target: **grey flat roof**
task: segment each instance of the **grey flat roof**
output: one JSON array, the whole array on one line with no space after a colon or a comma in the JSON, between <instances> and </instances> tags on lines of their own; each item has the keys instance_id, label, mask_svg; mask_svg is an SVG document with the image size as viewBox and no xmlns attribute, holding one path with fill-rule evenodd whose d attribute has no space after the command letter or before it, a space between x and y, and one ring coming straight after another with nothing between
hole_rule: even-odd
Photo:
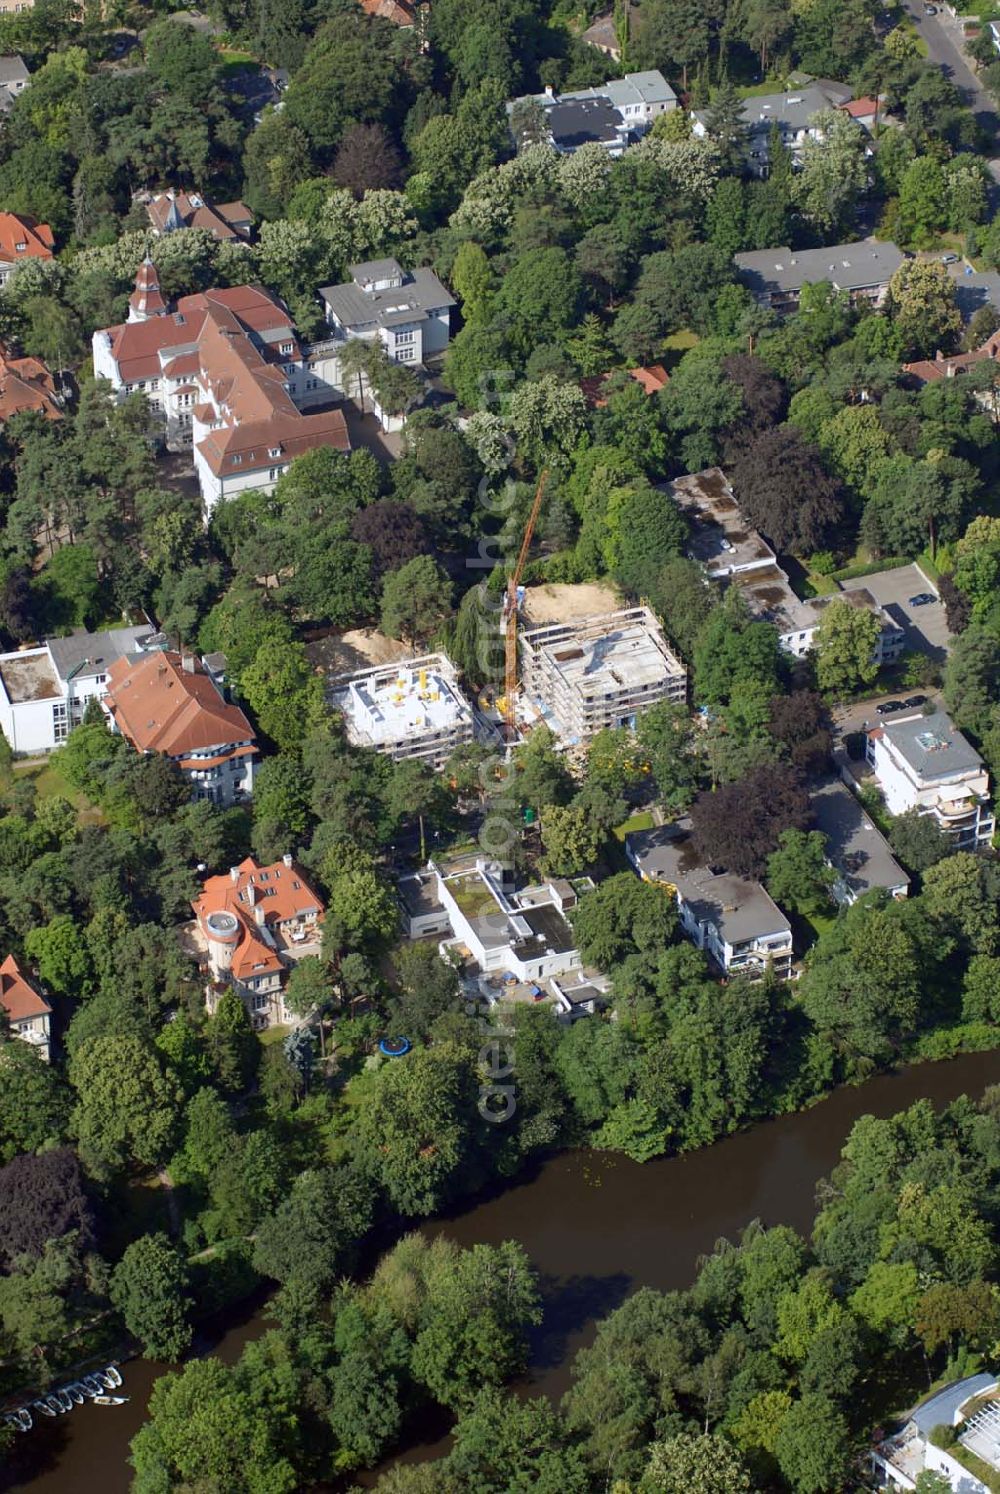
<instances>
[{"instance_id":1,"label":"grey flat roof","mask_svg":"<svg viewBox=\"0 0 1000 1494\"><path fill-rule=\"evenodd\" d=\"M50 699L62 699L62 688L46 650L40 649L13 654L0 660L0 679L9 701L13 704Z\"/></svg>"},{"instance_id":2,"label":"grey flat roof","mask_svg":"<svg viewBox=\"0 0 1000 1494\"><path fill-rule=\"evenodd\" d=\"M614 104L620 107L640 101L647 104L668 102L676 99L676 94L659 70L647 70L639 72L626 74L624 78L610 81L596 91L605 95Z\"/></svg>"},{"instance_id":3,"label":"grey flat roof","mask_svg":"<svg viewBox=\"0 0 1000 1494\"><path fill-rule=\"evenodd\" d=\"M380 259L360 263L348 266L348 270L353 279L360 281L366 280L377 280L402 277L403 273L402 269L397 260L391 256Z\"/></svg>"},{"instance_id":4,"label":"grey flat roof","mask_svg":"<svg viewBox=\"0 0 1000 1494\"><path fill-rule=\"evenodd\" d=\"M809 797L816 827L826 838L828 856L853 894L859 896L876 889L894 890L908 886L910 878L894 858L887 842L847 786L833 775L817 785Z\"/></svg>"},{"instance_id":5,"label":"grey flat roof","mask_svg":"<svg viewBox=\"0 0 1000 1494\"><path fill-rule=\"evenodd\" d=\"M695 851L691 837L691 821L685 818L669 825L629 834L625 840L629 856L645 876L658 881L672 883L699 922L713 924L727 944L732 945L769 934L790 932L790 923L759 882L706 867Z\"/></svg>"},{"instance_id":6,"label":"grey flat roof","mask_svg":"<svg viewBox=\"0 0 1000 1494\"><path fill-rule=\"evenodd\" d=\"M90 678L106 673L113 660L136 652L142 639L150 637L154 631L149 625L143 625L103 631L96 633L80 633L46 640L60 677L65 681L71 671L76 670L75 679Z\"/></svg>"},{"instance_id":7,"label":"grey flat roof","mask_svg":"<svg viewBox=\"0 0 1000 1494\"><path fill-rule=\"evenodd\" d=\"M737 268L755 294L800 290L804 284L826 281L843 290L865 289L887 283L907 257L895 244L867 239L823 248L792 251L788 246L741 253L733 256Z\"/></svg>"},{"instance_id":8,"label":"grey flat roof","mask_svg":"<svg viewBox=\"0 0 1000 1494\"><path fill-rule=\"evenodd\" d=\"M30 77L29 71L20 55L10 55L0 56L0 84L8 84L13 82L24 81Z\"/></svg>"},{"instance_id":9,"label":"grey flat roof","mask_svg":"<svg viewBox=\"0 0 1000 1494\"><path fill-rule=\"evenodd\" d=\"M991 305L1000 312L1000 273L992 271L958 275L954 282L957 305L964 320L968 321L982 306Z\"/></svg>"},{"instance_id":10,"label":"grey flat roof","mask_svg":"<svg viewBox=\"0 0 1000 1494\"><path fill-rule=\"evenodd\" d=\"M408 320L421 320L427 312L448 308L457 303L431 269L421 268L408 273L402 286L367 292L352 283L323 287L318 291L340 322L346 327L376 323L389 326L388 318L394 318L393 324ZM413 313L409 318L397 315L405 311Z\"/></svg>"},{"instance_id":11,"label":"grey flat roof","mask_svg":"<svg viewBox=\"0 0 1000 1494\"><path fill-rule=\"evenodd\" d=\"M583 100L562 100L552 105L547 112L547 122L554 142L566 148L577 148L587 143L617 141L626 127L618 110L607 99L588 99Z\"/></svg>"},{"instance_id":12,"label":"grey flat roof","mask_svg":"<svg viewBox=\"0 0 1000 1494\"><path fill-rule=\"evenodd\" d=\"M438 898L436 888L436 878L429 872L418 872L397 880L396 891L406 910L412 916L425 915L443 911L443 905Z\"/></svg>"},{"instance_id":13,"label":"grey flat roof","mask_svg":"<svg viewBox=\"0 0 1000 1494\"><path fill-rule=\"evenodd\" d=\"M963 1404L972 1398L992 1388L997 1382L996 1376L986 1373L980 1373L953 1383L932 1396L913 1412L911 1419L926 1436L937 1425L955 1425L956 1415Z\"/></svg>"},{"instance_id":14,"label":"grey flat roof","mask_svg":"<svg viewBox=\"0 0 1000 1494\"><path fill-rule=\"evenodd\" d=\"M978 771L982 766L982 759L965 737L953 725L946 713L936 712L928 717L920 713L899 721L886 723L881 729L887 739L911 767L926 781L961 773Z\"/></svg>"},{"instance_id":15,"label":"grey flat roof","mask_svg":"<svg viewBox=\"0 0 1000 1494\"><path fill-rule=\"evenodd\" d=\"M791 131L803 130L816 115L852 98L852 90L846 85L829 84L822 86L814 82L796 90L768 95L752 96L744 101L742 113L743 122L753 129L759 128L768 129L771 123L776 122Z\"/></svg>"},{"instance_id":16,"label":"grey flat roof","mask_svg":"<svg viewBox=\"0 0 1000 1494\"><path fill-rule=\"evenodd\" d=\"M694 556L712 570L724 570L767 561L776 562L775 552L759 533L747 524L723 471L716 467L675 479L668 487L676 503L692 525L688 547Z\"/></svg>"}]
</instances>

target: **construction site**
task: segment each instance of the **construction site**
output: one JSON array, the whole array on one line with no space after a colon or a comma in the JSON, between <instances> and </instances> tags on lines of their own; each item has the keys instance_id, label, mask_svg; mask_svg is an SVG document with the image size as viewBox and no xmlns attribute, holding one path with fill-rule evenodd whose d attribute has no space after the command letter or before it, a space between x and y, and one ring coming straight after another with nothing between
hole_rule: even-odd
<instances>
[{"instance_id":1,"label":"construction site","mask_svg":"<svg viewBox=\"0 0 1000 1494\"><path fill-rule=\"evenodd\" d=\"M521 691L517 706L518 721L528 728L545 723L566 747L582 743L604 728L634 727L637 714L664 700L683 703L687 693L687 669L671 650L655 617L648 607L640 606L572 623L556 624L523 632L519 636Z\"/></svg>"},{"instance_id":2,"label":"construction site","mask_svg":"<svg viewBox=\"0 0 1000 1494\"><path fill-rule=\"evenodd\" d=\"M331 706L343 715L348 739L355 745L381 751L397 761L407 759L423 760L439 770L457 746L474 738L474 712L458 686L455 668L445 655L438 653L354 673L331 681L329 697Z\"/></svg>"}]
</instances>

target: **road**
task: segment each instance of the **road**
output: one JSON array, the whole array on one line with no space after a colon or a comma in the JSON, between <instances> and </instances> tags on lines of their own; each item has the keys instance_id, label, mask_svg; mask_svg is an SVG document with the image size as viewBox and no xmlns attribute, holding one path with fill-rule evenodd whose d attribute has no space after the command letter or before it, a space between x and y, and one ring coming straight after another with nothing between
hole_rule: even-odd
<instances>
[{"instance_id":1,"label":"road","mask_svg":"<svg viewBox=\"0 0 1000 1494\"><path fill-rule=\"evenodd\" d=\"M962 50L960 29L956 21L942 8L934 17L925 16L921 0L904 0L905 8L927 46L929 59L938 64L950 79L964 94L979 123L994 142L988 166L995 181L1000 182L1000 121L992 96L981 84Z\"/></svg>"},{"instance_id":2,"label":"road","mask_svg":"<svg viewBox=\"0 0 1000 1494\"><path fill-rule=\"evenodd\" d=\"M883 721L888 722L899 719L904 719L906 714L914 714L901 712L896 715L889 715L883 718L878 716L876 708L883 700L904 700L911 695L924 694L935 704L941 705L940 692L932 688L924 690L912 690L900 689L892 693L878 696L865 701L853 702L847 706L835 709L833 715L836 732L839 737L864 729L865 724L873 726Z\"/></svg>"}]
</instances>

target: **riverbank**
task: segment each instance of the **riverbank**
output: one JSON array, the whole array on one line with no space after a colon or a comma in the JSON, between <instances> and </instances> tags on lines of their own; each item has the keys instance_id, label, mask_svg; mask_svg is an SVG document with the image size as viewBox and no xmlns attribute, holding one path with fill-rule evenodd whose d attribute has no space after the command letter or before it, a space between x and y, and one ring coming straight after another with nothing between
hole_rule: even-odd
<instances>
[{"instance_id":1,"label":"riverbank","mask_svg":"<svg viewBox=\"0 0 1000 1494\"><path fill-rule=\"evenodd\" d=\"M569 1385L572 1358L592 1337L596 1322L642 1285L665 1291L690 1284L698 1260L723 1236L732 1238L753 1218L806 1231L812 1223L816 1185L831 1171L854 1121L866 1113L886 1117L924 1097L939 1107L964 1094L977 1095L1000 1078L1000 1050L905 1067L856 1087L841 1087L807 1110L765 1121L698 1151L638 1164L616 1154L586 1150L558 1154L526 1177L421 1226L427 1237L445 1233L462 1246L519 1238L541 1275L545 1320L532 1337L530 1367L518 1392L559 1397ZM32 1494L126 1494L130 1487L129 1442L144 1420L152 1384L169 1367L138 1359L124 1369L131 1402L117 1409L85 1407L18 1441L2 1490L32 1489ZM196 1347L232 1363L247 1343L267 1330L266 1304L232 1314ZM448 1444L443 1440L411 1446L386 1463L420 1461L441 1454ZM353 1481L371 1488L381 1468Z\"/></svg>"}]
</instances>

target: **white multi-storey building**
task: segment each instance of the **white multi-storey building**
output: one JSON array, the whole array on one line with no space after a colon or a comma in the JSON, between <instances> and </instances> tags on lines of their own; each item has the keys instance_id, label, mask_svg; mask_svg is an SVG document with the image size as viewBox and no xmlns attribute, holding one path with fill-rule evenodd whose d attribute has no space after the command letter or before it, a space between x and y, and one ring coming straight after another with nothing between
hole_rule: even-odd
<instances>
[{"instance_id":1,"label":"white multi-storey building","mask_svg":"<svg viewBox=\"0 0 1000 1494\"><path fill-rule=\"evenodd\" d=\"M974 850L990 844L996 824L989 796L989 774L975 749L942 711L927 716L919 713L892 721L868 731L866 756L874 771L890 812L896 815L912 810L931 817L961 850Z\"/></svg>"},{"instance_id":2,"label":"white multi-storey building","mask_svg":"<svg viewBox=\"0 0 1000 1494\"><path fill-rule=\"evenodd\" d=\"M419 365L447 348L450 337L450 309L456 302L435 274L424 267L405 272L395 259L389 258L350 266L351 282L321 288L319 294L325 304L326 318L336 343L354 339L380 341L390 359L403 364Z\"/></svg>"},{"instance_id":3,"label":"white multi-storey building","mask_svg":"<svg viewBox=\"0 0 1000 1494\"><path fill-rule=\"evenodd\" d=\"M0 726L13 752L31 755L50 751L62 744L74 726L80 723L88 700L105 695L109 668L116 660L157 646L165 641L147 626L129 627L98 633L76 633L67 637L46 639L41 646L0 654Z\"/></svg>"},{"instance_id":4,"label":"white multi-storey building","mask_svg":"<svg viewBox=\"0 0 1000 1494\"><path fill-rule=\"evenodd\" d=\"M453 664L442 654L434 654L364 671L332 681L329 703L342 714L348 739L356 745L368 747L391 756L394 760L415 759L426 761L440 769L456 747L474 738L474 720L472 709L459 688Z\"/></svg>"},{"instance_id":5,"label":"white multi-storey building","mask_svg":"<svg viewBox=\"0 0 1000 1494\"><path fill-rule=\"evenodd\" d=\"M671 649L656 619L648 607L636 607L570 624L555 624L520 633L519 642L523 687L519 709L529 724L545 723L567 746L586 740L606 727L634 726L637 714L664 700L684 702L687 690L687 670Z\"/></svg>"},{"instance_id":6,"label":"white multi-storey building","mask_svg":"<svg viewBox=\"0 0 1000 1494\"><path fill-rule=\"evenodd\" d=\"M155 266L149 258L139 267L127 322L93 333L94 375L108 381L117 399L141 391L163 420L168 444L191 448L204 503L209 513L219 501L250 489L270 491L295 457L320 445L344 452L351 446L342 410L307 413L309 407L341 398L339 362L324 345L314 353L300 342L288 310L272 293L249 284L182 297L171 312L163 299Z\"/></svg>"},{"instance_id":7,"label":"white multi-storey building","mask_svg":"<svg viewBox=\"0 0 1000 1494\"><path fill-rule=\"evenodd\" d=\"M627 835L626 856L641 878L673 890L681 925L691 942L710 955L717 967L727 975L743 974L755 980L770 971L783 980L791 977L792 935L790 923L761 884L750 879L706 866L692 845L690 820L682 819L668 825Z\"/></svg>"}]
</instances>

